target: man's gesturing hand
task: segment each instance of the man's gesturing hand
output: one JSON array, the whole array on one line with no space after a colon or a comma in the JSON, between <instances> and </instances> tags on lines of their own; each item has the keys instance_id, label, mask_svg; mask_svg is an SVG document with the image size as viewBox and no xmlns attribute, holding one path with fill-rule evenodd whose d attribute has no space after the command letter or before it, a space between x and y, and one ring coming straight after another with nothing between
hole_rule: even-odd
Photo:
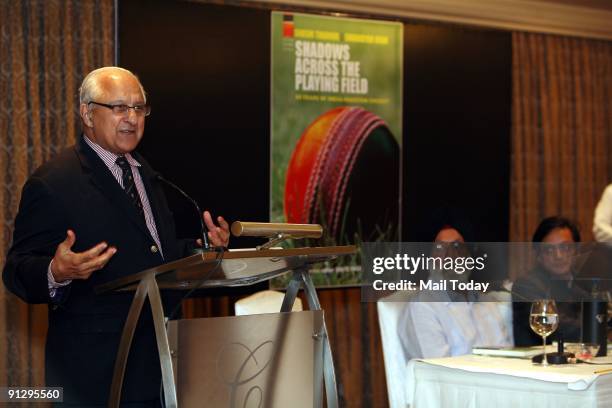
<instances>
[{"instance_id":1,"label":"man's gesturing hand","mask_svg":"<svg viewBox=\"0 0 612 408\"><path fill-rule=\"evenodd\" d=\"M213 246L226 247L229 245L230 232L230 228L228 223L220 216L216 218L220 226L216 226L209 211L204 211L203 215L204 221L208 229L208 237L210 242Z\"/></svg>"},{"instance_id":2,"label":"man's gesturing hand","mask_svg":"<svg viewBox=\"0 0 612 408\"><path fill-rule=\"evenodd\" d=\"M56 282L60 282L71 279L88 279L93 272L104 267L117 250L115 247L109 247L107 243L102 242L86 251L78 253L72 251L71 249L75 242L76 238L75 234L72 230L68 230L66 239L58 245L51 266L51 271Z\"/></svg>"}]
</instances>

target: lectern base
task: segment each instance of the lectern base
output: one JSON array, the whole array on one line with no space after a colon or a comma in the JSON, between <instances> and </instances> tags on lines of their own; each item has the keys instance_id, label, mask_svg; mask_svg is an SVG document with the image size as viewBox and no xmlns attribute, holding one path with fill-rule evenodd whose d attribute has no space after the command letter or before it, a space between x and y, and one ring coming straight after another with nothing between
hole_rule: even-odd
<instances>
[{"instance_id":1,"label":"lectern base","mask_svg":"<svg viewBox=\"0 0 612 408\"><path fill-rule=\"evenodd\" d=\"M305 311L298 312L181 320L169 322L168 333L177 388L178 404L181 408L209 406L230 408L250 406L273 407L312 408L321 397L314 393L322 387L314 385L322 382L323 340L323 311Z\"/></svg>"}]
</instances>

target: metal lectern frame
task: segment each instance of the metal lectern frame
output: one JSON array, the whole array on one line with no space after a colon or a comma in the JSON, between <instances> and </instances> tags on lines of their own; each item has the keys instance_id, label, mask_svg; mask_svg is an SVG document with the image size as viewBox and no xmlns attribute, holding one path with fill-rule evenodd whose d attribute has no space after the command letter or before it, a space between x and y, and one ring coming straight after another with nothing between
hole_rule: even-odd
<instances>
[{"instance_id":1,"label":"metal lectern frame","mask_svg":"<svg viewBox=\"0 0 612 408\"><path fill-rule=\"evenodd\" d=\"M295 269L286 291L281 308L281 312L291 312L295 300L299 290L302 285L306 294L309 307L310 310L322 310L316 292L315 288L309 273L309 269L306 264L305 266ZM316 338L323 341L323 377L325 384L327 408L337 408L338 404L337 387L333 357L327 331L325 320L323 320L323 332L317 335L324 338ZM321 379L315 378L315 402L320 408L322 405L322 400ZM321 370L315 370L317 373Z\"/></svg>"},{"instance_id":2,"label":"metal lectern frame","mask_svg":"<svg viewBox=\"0 0 612 408\"><path fill-rule=\"evenodd\" d=\"M136 289L123 330L114 368L113 378L109 396L108 407L115 408L120 406L121 393L127 361L136 326L146 298L149 297L160 362L166 408L178 408L176 387L161 297L160 288L184 290L194 288L245 286L266 281L289 271L293 271L281 308L280 312L290 312L301 286L305 292L310 310L321 310L316 290L309 273L309 265L332 259L338 256L355 253L356 249L353 245L328 247L234 251L225 252L220 260L215 252L206 252L194 255L131 275L96 287L97 294L115 291L128 291ZM318 340L323 340L323 367L316 372L323 372L323 379L315 377L315 404L322 406L322 384L325 384L327 408L338 408L338 399L333 358L325 324L323 321L323 332L315 335Z\"/></svg>"}]
</instances>

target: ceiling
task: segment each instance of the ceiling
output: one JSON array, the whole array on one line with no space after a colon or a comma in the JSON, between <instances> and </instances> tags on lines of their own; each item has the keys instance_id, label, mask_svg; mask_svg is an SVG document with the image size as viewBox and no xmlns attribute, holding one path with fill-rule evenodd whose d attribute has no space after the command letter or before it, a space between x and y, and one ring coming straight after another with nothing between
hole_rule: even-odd
<instances>
[{"instance_id":1,"label":"ceiling","mask_svg":"<svg viewBox=\"0 0 612 408\"><path fill-rule=\"evenodd\" d=\"M607 40L612 41L612 0L248 0L259 2L313 7L322 9L355 12L374 15L385 15L495 28L505 30L533 32Z\"/></svg>"}]
</instances>

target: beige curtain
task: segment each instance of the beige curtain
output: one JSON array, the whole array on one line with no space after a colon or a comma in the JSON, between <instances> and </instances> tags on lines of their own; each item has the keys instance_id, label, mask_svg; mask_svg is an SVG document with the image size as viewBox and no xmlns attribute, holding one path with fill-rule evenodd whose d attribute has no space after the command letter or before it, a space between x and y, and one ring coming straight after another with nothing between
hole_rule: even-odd
<instances>
[{"instance_id":1,"label":"beige curtain","mask_svg":"<svg viewBox=\"0 0 612 408\"><path fill-rule=\"evenodd\" d=\"M612 179L612 42L516 32L512 35L513 58L513 95L510 217L510 241L529 241L536 227L543 217L560 214L578 221L584 241L592 240L592 222L594 209L604 188Z\"/></svg>"},{"instance_id":2,"label":"beige curtain","mask_svg":"<svg viewBox=\"0 0 612 408\"><path fill-rule=\"evenodd\" d=\"M19 202L21 188L30 173L64 147L73 143L80 131L77 119L78 105L78 87L84 75L98 66L112 65L114 58L114 0L31 0L0 0L0 233L0 265L4 265L6 252L10 244L13 222ZM47 325L46 306L29 306L6 291L2 284L0 291L0 385L44 385L44 341Z\"/></svg>"}]
</instances>

